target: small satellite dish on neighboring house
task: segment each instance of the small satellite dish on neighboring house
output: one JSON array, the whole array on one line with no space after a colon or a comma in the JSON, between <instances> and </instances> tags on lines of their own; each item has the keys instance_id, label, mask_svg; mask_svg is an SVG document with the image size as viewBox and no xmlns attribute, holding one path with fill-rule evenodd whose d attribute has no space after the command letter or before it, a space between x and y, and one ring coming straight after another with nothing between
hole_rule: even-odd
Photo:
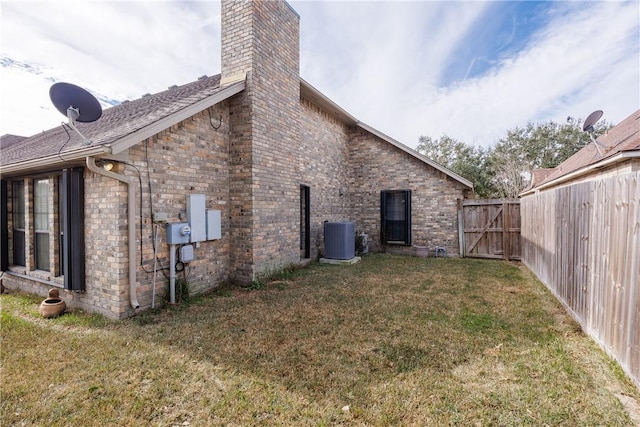
<instances>
[{"instance_id":1,"label":"small satellite dish on neighboring house","mask_svg":"<svg viewBox=\"0 0 640 427\"><path fill-rule=\"evenodd\" d=\"M601 118L603 114L603 110L597 110L593 112L585 119L585 121L583 125L583 131L591 133L594 131L594 126L597 121Z\"/></svg>"},{"instance_id":2,"label":"small satellite dish on neighboring house","mask_svg":"<svg viewBox=\"0 0 640 427\"><path fill-rule=\"evenodd\" d=\"M585 120L583 127L583 131L588 133L597 150L600 157L604 157L600 149L600 145L597 141L595 137L593 136L594 128L595 123L601 118L603 114L603 110L596 110L589 115Z\"/></svg>"},{"instance_id":3,"label":"small satellite dish on neighboring house","mask_svg":"<svg viewBox=\"0 0 640 427\"><path fill-rule=\"evenodd\" d=\"M86 90L78 86L68 83L60 82L52 85L49 91L50 98L57 110L68 118L68 125L81 136L86 146L92 142L83 136L76 127L75 122L89 123L98 120L102 114L102 109L97 99L90 93Z\"/></svg>"}]
</instances>

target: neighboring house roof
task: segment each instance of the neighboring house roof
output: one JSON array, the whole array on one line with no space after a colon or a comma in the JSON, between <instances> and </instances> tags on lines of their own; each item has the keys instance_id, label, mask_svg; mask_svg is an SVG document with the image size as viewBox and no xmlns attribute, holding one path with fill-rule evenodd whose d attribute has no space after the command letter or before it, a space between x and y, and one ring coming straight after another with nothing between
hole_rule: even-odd
<instances>
[{"instance_id":1,"label":"neighboring house roof","mask_svg":"<svg viewBox=\"0 0 640 427\"><path fill-rule=\"evenodd\" d=\"M539 169L534 169L532 172L532 178L531 183L529 188L532 188L538 185L544 181L550 175L555 171L555 168L537 168Z\"/></svg>"},{"instance_id":2,"label":"neighboring house roof","mask_svg":"<svg viewBox=\"0 0 640 427\"><path fill-rule=\"evenodd\" d=\"M146 95L133 101L126 101L116 106L106 109L97 121L90 123L76 123L76 127L91 142L87 145L80 136L67 126L60 126L10 144L2 140L0 162L0 172L6 173L33 170L83 158L87 156L106 154L116 154L165 129L243 90L244 80L224 87L220 87L220 75L210 77L204 76L193 82L180 86L176 86L152 95Z\"/></svg>"},{"instance_id":3,"label":"neighboring house roof","mask_svg":"<svg viewBox=\"0 0 640 427\"><path fill-rule=\"evenodd\" d=\"M10 134L7 134L0 136L0 149L8 148L14 145L27 138L27 137Z\"/></svg>"},{"instance_id":4,"label":"neighboring house roof","mask_svg":"<svg viewBox=\"0 0 640 427\"><path fill-rule=\"evenodd\" d=\"M630 157L640 157L640 110L638 110L604 134L597 138L598 147L591 143L584 147L549 173L533 171L535 179L536 173L546 175L543 179L533 184L531 188L521 194L525 195L534 190L558 184L588 171L593 167L606 165Z\"/></svg>"},{"instance_id":5,"label":"neighboring house roof","mask_svg":"<svg viewBox=\"0 0 640 427\"><path fill-rule=\"evenodd\" d=\"M204 76L194 82L170 88L165 91L151 95L147 95L132 101L127 101L103 111L102 116L95 123L76 123L76 128L91 142L87 145L78 134L67 126L60 126L27 138L14 136L10 138L2 137L0 163L0 172L6 173L31 171L93 156L118 153L243 90L245 86L244 74L239 81L221 86L220 75L210 77ZM472 190L473 183L403 144L356 119L304 80L300 79L301 95L327 110L348 125L359 127L374 135L427 164Z\"/></svg>"}]
</instances>

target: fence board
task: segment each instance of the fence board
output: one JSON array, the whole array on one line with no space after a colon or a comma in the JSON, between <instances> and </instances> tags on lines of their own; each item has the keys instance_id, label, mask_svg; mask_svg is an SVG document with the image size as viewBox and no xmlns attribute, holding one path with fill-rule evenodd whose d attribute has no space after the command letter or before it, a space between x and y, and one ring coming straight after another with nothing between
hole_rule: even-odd
<instances>
[{"instance_id":1,"label":"fence board","mask_svg":"<svg viewBox=\"0 0 640 427\"><path fill-rule=\"evenodd\" d=\"M521 202L522 224L522 260L562 302L586 331L610 354L615 358L636 384L640 388L640 172L632 172L574 184L545 191L524 197Z\"/></svg>"}]
</instances>

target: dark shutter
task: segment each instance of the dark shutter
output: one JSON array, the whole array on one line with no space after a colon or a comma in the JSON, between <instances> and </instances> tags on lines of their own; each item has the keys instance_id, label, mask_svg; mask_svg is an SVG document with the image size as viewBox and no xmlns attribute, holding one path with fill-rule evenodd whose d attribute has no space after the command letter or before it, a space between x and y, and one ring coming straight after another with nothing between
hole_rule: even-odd
<instances>
[{"instance_id":1,"label":"dark shutter","mask_svg":"<svg viewBox=\"0 0 640 427\"><path fill-rule=\"evenodd\" d=\"M7 190L7 181L3 180L0 180L0 271L6 271L8 268L8 247L9 249L8 240L8 213Z\"/></svg>"},{"instance_id":2,"label":"dark shutter","mask_svg":"<svg viewBox=\"0 0 640 427\"><path fill-rule=\"evenodd\" d=\"M394 243L398 244L411 245L411 190L389 190L381 192L381 239L382 243Z\"/></svg>"},{"instance_id":3,"label":"dark shutter","mask_svg":"<svg viewBox=\"0 0 640 427\"><path fill-rule=\"evenodd\" d=\"M72 168L63 171L62 180L62 203L61 210L64 216L63 252L63 269L65 288L74 291L85 291L85 258L84 235L84 199L83 168Z\"/></svg>"},{"instance_id":4,"label":"dark shutter","mask_svg":"<svg viewBox=\"0 0 640 427\"><path fill-rule=\"evenodd\" d=\"M300 247L303 258L310 258L310 237L311 233L310 216L310 187L302 184L300 187Z\"/></svg>"}]
</instances>

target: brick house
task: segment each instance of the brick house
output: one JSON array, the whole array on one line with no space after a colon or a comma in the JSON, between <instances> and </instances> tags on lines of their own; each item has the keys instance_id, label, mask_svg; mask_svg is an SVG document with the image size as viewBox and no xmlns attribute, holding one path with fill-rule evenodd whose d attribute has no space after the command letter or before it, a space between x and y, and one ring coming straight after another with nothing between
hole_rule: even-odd
<instances>
[{"instance_id":1,"label":"brick house","mask_svg":"<svg viewBox=\"0 0 640 427\"><path fill-rule=\"evenodd\" d=\"M2 208L1 230L3 285L9 288L19 288L44 295L51 286L60 287L67 305L123 319L152 306L156 293L162 297L168 285L167 273L174 255L169 251L166 222L186 222L192 201L204 202L208 221L210 212L219 213L219 236L177 246L179 262L183 247L192 248L192 260L180 275L187 273L191 293L204 293L225 282L248 283L265 273L321 257L323 250L323 222L345 220L355 221L357 230L368 234L371 251L409 251L412 243L427 241L432 245L446 246L449 254L458 255L456 199L465 197L473 188L470 182L351 116L299 76L299 17L285 1L222 0L222 73L105 109L99 121L77 124L89 143L61 126L27 138L4 135L1 146ZM109 171L102 167L108 164L116 167Z\"/></svg>"}]
</instances>

